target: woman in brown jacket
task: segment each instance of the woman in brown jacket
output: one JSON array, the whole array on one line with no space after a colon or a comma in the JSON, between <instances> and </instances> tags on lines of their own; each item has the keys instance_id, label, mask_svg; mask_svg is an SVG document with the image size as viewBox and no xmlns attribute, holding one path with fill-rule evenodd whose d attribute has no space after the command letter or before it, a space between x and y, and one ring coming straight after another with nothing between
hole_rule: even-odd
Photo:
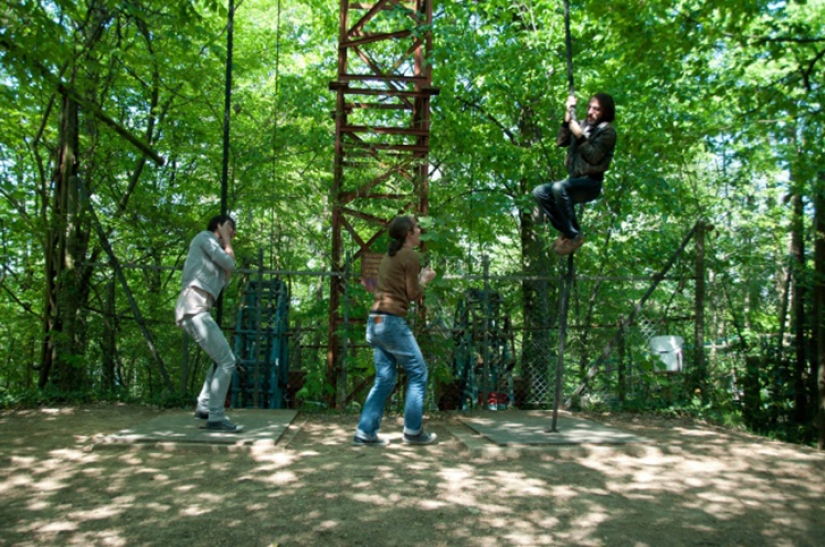
<instances>
[{"instance_id":1,"label":"woman in brown jacket","mask_svg":"<svg viewBox=\"0 0 825 547\"><path fill-rule=\"evenodd\" d=\"M375 382L364 404L361 416L353 441L354 445L386 445L389 441L378 437L377 432L380 426L386 400L396 384L396 367L399 363L405 370L408 378L405 401L403 441L412 444L429 444L435 442L437 436L423 431L423 412L428 373L427 366L417 342L405 319L411 301L419 300L423 295L423 287L435 277L435 272L428 267L422 270L418 255L413 249L418 246L421 231L415 218L408 216L398 216L391 221L388 230L390 241L388 252L383 258L379 266L377 287L367 325L366 337L374 352Z\"/></svg>"}]
</instances>

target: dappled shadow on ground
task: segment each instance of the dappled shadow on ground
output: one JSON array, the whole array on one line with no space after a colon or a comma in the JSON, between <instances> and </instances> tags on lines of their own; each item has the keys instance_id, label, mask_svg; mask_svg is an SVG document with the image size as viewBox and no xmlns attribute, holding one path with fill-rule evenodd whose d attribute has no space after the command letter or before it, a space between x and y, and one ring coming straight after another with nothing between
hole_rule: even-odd
<instances>
[{"instance_id":1,"label":"dappled shadow on ground","mask_svg":"<svg viewBox=\"0 0 825 547\"><path fill-rule=\"evenodd\" d=\"M684 422L638 422L618 420L614 425L657 441L649 445L466 449L447 429L460 426L456 418L442 417L427 422L443 441L434 446L414 447L401 444L399 419L388 419L383 430L395 442L386 448L350 446L356 417L299 416L300 431L283 447L210 451L184 446L100 447L93 436L111 433L157 414L128 406L2 414L0 420L2 470L0 476L0 545L143 545L165 547L190 544L262 546L405 546L419 543L440 546L564 545L575 546L820 546L825 535L825 480L825 453Z\"/></svg>"}]
</instances>

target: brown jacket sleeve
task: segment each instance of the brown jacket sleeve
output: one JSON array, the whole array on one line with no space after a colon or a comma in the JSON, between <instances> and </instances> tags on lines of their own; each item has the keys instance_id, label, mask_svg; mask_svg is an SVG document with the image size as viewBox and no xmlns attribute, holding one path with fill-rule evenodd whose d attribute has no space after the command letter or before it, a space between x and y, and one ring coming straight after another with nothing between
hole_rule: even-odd
<instances>
[{"instance_id":1,"label":"brown jacket sleeve","mask_svg":"<svg viewBox=\"0 0 825 547\"><path fill-rule=\"evenodd\" d=\"M421 269L420 260L417 253L410 251L409 253L409 257L406 261L405 268L405 277L406 293L409 301L412 302L416 301L423 297L424 292L419 280L419 276Z\"/></svg>"}]
</instances>

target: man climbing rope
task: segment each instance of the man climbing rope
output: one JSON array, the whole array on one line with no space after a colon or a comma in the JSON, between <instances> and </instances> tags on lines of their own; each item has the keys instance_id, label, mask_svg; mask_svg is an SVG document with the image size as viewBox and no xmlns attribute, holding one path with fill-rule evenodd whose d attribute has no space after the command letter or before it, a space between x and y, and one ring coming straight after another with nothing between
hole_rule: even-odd
<instances>
[{"instance_id":1,"label":"man climbing rope","mask_svg":"<svg viewBox=\"0 0 825 547\"><path fill-rule=\"evenodd\" d=\"M610 94L598 93L590 98L585 122L581 125L575 118L576 96L568 96L566 113L557 137L557 146L568 148L565 164L570 177L561 181L542 184L533 190L533 195L540 207L560 234L552 247L557 255L568 255L583 245L584 239L575 214L574 204L594 201L601 194L604 172L608 170L613 154L616 141L616 132L611 124L615 116L614 102Z\"/></svg>"}]
</instances>

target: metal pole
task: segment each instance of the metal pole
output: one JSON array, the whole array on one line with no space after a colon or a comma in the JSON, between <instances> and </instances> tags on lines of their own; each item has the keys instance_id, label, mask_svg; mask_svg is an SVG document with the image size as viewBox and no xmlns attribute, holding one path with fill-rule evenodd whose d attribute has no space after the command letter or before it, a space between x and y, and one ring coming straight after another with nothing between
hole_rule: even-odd
<instances>
[{"instance_id":1,"label":"metal pole","mask_svg":"<svg viewBox=\"0 0 825 547\"><path fill-rule=\"evenodd\" d=\"M483 264L484 284L484 297L483 301L484 309L484 354L482 388L482 407L489 404L489 391L488 387L489 375L489 363L490 359L489 342L490 337L489 334L490 320L489 322L490 310L489 285L489 270L490 260L488 255L484 255L482 259Z\"/></svg>"},{"instance_id":2,"label":"metal pole","mask_svg":"<svg viewBox=\"0 0 825 547\"><path fill-rule=\"evenodd\" d=\"M548 432L558 432L557 426L558 416L558 412L562 395L564 364L564 358L566 334L569 297L572 285L574 266L574 261L573 254L569 254L567 262L567 271L564 279L560 284L561 292L559 302L559 335L553 409L552 424Z\"/></svg>"},{"instance_id":3,"label":"metal pole","mask_svg":"<svg viewBox=\"0 0 825 547\"><path fill-rule=\"evenodd\" d=\"M224 113L223 136L223 156L221 186L221 214L225 215L227 211L228 177L230 137L230 130L232 79L233 46L234 24L234 0L228 0L227 44L227 48L225 72L225 96Z\"/></svg>"},{"instance_id":4,"label":"metal pole","mask_svg":"<svg viewBox=\"0 0 825 547\"><path fill-rule=\"evenodd\" d=\"M263 248L259 246L258 253L258 271L256 292L255 299L256 308L255 313L255 338L253 354L254 361L253 368L253 408L261 408L260 391L261 393L261 375L262 349L262 336L261 327L263 322L262 318L264 304L263 303Z\"/></svg>"},{"instance_id":5,"label":"metal pole","mask_svg":"<svg viewBox=\"0 0 825 547\"><path fill-rule=\"evenodd\" d=\"M221 215L227 215L228 174L229 158L230 132L231 93L232 85L232 68L233 46L234 22L234 0L228 0L227 44L225 90L225 102L223 132L223 157L221 183ZM223 299L221 293L216 304L216 322L220 327L222 323L223 311Z\"/></svg>"},{"instance_id":6,"label":"metal pole","mask_svg":"<svg viewBox=\"0 0 825 547\"><path fill-rule=\"evenodd\" d=\"M551 427L547 432L558 432L557 428L558 412L562 391L565 344L569 294L572 284L573 266L573 255L569 254L567 264L567 272L564 281L560 284L559 319L559 342L558 347L553 409L553 414ZM569 0L564 0L564 16L566 63L568 82L568 90L570 95L574 95L575 89L573 71L572 34L570 26L570 5ZM570 107L569 112L571 120L576 120L576 115L575 107Z\"/></svg>"},{"instance_id":7,"label":"metal pole","mask_svg":"<svg viewBox=\"0 0 825 547\"><path fill-rule=\"evenodd\" d=\"M708 377L704 352L704 309L705 285L705 221L698 221L695 236L695 244L696 256L695 265L694 326L694 371L693 375L694 387L701 389L701 399L707 402L708 395L706 390ZM789 273L793 266L789 264Z\"/></svg>"}]
</instances>

